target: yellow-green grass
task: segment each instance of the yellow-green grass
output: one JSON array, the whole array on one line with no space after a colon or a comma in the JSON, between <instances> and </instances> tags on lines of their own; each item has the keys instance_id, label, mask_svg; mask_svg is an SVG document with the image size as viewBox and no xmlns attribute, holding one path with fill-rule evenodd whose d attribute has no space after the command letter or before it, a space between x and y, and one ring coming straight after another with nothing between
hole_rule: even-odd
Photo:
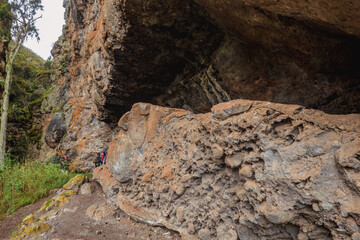
<instances>
[{"instance_id":1,"label":"yellow-green grass","mask_svg":"<svg viewBox=\"0 0 360 240\"><path fill-rule=\"evenodd\" d=\"M70 179L77 174L67 172L61 169L59 165L49 163L45 164L37 162L29 162L20 165L18 164L5 168L0 174L0 215L12 214L17 209L21 207L34 202L50 194L52 189L61 187Z\"/></svg>"}]
</instances>

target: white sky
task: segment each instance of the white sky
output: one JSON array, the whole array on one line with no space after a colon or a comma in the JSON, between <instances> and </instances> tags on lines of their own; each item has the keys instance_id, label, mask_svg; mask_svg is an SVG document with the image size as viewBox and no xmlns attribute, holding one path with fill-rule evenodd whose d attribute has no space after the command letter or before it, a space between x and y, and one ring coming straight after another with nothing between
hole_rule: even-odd
<instances>
[{"instance_id":1,"label":"white sky","mask_svg":"<svg viewBox=\"0 0 360 240\"><path fill-rule=\"evenodd\" d=\"M50 52L54 43L62 33L62 27L65 23L64 18L64 13L65 9L62 6L64 0L42 0L42 4L45 10L39 13L42 14L42 18L37 20L36 25L39 30L40 39L39 43L35 38L27 40L24 45L29 48L45 60L52 54Z\"/></svg>"}]
</instances>

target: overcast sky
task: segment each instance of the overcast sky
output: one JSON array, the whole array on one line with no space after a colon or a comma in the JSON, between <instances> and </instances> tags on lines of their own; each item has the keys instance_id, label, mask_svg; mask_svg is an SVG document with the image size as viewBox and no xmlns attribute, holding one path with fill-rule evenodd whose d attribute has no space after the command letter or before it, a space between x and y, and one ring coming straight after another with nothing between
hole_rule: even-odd
<instances>
[{"instance_id":1,"label":"overcast sky","mask_svg":"<svg viewBox=\"0 0 360 240\"><path fill-rule=\"evenodd\" d=\"M28 40L24 45L31 49L45 60L51 55L50 52L54 43L62 33L62 27L64 24L64 13L65 9L62 6L64 0L42 0L42 4L44 7L44 11L41 12L42 18L36 21L36 25L39 30L40 38L40 42L33 38Z\"/></svg>"}]
</instances>

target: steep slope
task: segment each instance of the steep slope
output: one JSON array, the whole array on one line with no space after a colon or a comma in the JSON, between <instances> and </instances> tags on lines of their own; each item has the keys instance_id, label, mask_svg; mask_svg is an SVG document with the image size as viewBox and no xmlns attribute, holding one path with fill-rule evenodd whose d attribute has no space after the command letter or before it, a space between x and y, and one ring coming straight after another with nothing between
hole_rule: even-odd
<instances>
[{"instance_id":1,"label":"steep slope","mask_svg":"<svg viewBox=\"0 0 360 240\"><path fill-rule=\"evenodd\" d=\"M14 162L21 162L27 157L29 153L36 151L40 148L40 142L42 126L37 122L41 115L41 103L46 92L50 87L51 83L50 79L51 71L51 62L46 62L40 57L30 50L25 47L21 47L17 57L16 57L13 65L14 73L9 102L9 112L7 136L7 159L8 159ZM0 89L0 94L2 95L4 83L2 81ZM5 57L5 52L3 56Z\"/></svg>"}]
</instances>

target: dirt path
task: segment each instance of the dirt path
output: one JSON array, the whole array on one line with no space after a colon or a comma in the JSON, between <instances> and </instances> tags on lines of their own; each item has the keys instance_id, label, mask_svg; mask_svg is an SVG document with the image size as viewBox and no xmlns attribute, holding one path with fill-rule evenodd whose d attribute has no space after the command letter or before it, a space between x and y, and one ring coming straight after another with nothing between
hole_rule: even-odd
<instances>
[{"instance_id":1,"label":"dirt path","mask_svg":"<svg viewBox=\"0 0 360 240\"><path fill-rule=\"evenodd\" d=\"M106 211L102 220L95 220L90 218L86 213L88 208L93 205L104 206L111 206L106 202L105 197L100 186L95 182L90 182L94 187L94 192L90 195L85 195L77 194L69 197L70 201L57 209L55 214L46 218L46 223L52 228L48 231L38 236L38 240L52 239L69 240L85 240L112 239L133 240L148 239L159 240L182 239L179 235L166 229L151 226L137 222L131 219L118 208L114 217L111 213L107 218ZM31 205L31 210L15 214L19 216L19 220L14 224L15 228L21 221L22 217L27 215L32 212L38 210L46 199L43 199L41 202ZM4 228L1 224L2 228L1 232L6 232L5 238L10 236L14 229ZM23 239L33 239L33 234Z\"/></svg>"},{"instance_id":2,"label":"dirt path","mask_svg":"<svg viewBox=\"0 0 360 240\"><path fill-rule=\"evenodd\" d=\"M53 196L54 195L52 195L45 198L41 199L34 203L26 206L17 210L14 214L7 216L0 220L0 238L1 240L10 238L12 233L13 233L20 224L24 216L26 216L37 210L41 207L43 203Z\"/></svg>"}]
</instances>

